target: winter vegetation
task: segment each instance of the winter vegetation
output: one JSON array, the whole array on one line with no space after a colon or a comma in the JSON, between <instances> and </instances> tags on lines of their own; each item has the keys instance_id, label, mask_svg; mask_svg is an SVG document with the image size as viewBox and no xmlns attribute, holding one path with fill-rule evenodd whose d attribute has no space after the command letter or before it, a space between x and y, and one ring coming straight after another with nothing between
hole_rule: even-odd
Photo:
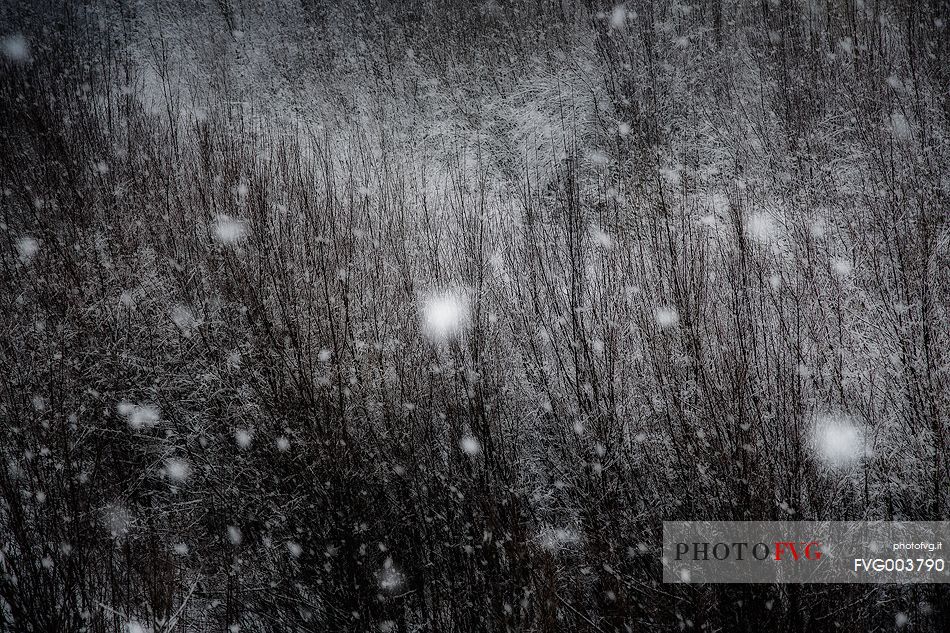
<instances>
[{"instance_id":1,"label":"winter vegetation","mask_svg":"<svg viewBox=\"0 0 950 633\"><path fill-rule=\"evenodd\" d=\"M0 11L0 631L110 633L368 631L947 631L950 627L948 585L663 585L659 552L663 520L945 520L950 518L950 206L950 10L941 0L662 0L617 4L595 0L460 1L310 0L12 0Z\"/></svg>"}]
</instances>

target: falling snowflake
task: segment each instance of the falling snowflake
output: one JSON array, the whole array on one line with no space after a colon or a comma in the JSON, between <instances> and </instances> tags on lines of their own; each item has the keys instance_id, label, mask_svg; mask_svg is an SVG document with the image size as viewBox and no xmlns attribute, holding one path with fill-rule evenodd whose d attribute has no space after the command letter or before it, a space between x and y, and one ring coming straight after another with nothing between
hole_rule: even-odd
<instances>
[{"instance_id":1,"label":"falling snowflake","mask_svg":"<svg viewBox=\"0 0 950 633\"><path fill-rule=\"evenodd\" d=\"M190 464L186 460L175 458L171 458L165 462L165 470L166 474L170 480L176 483L182 483L190 476L191 470Z\"/></svg>"},{"instance_id":2,"label":"falling snowflake","mask_svg":"<svg viewBox=\"0 0 950 633\"><path fill-rule=\"evenodd\" d=\"M610 20L611 27L618 30L624 28L627 18L627 11L623 5L616 5L611 13Z\"/></svg>"},{"instance_id":3,"label":"falling snowflake","mask_svg":"<svg viewBox=\"0 0 950 633\"><path fill-rule=\"evenodd\" d=\"M592 226L590 229L591 238L593 243L606 250L611 249L614 245L614 241L612 237L602 229L596 226Z\"/></svg>"},{"instance_id":4,"label":"falling snowflake","mask_svg":"<svg viewBox=\"0 0 950 633\"><path fill-rule=\"evenodd\" d=\"M778 238L778 229L775 220L767 214L763 213L752 213L746 222L745 231L749 238L760 243L767 244L774 241Z\"/></svg>"},{"instance_id":5,"label":"falling snowflake","mask_svg":"<svg viewBox=\"0 0 950 633\"><path fill-rule=\"evenodd\" d=\"M152 428L159 422L161 415L159 408L153 405L145 404L134 404L127 401L122 401L117 406L117 410L119 414L125 417L130 427L137 430Z\"/></svg>"},{"instance_id":6,"label":"falling snowflake","mask_svg":"<svg viewBox=\"0 0 950 633\"><path fill-rule=\"evenodd\" d=\"M677 166L665 167L660 169L659 172L662 178L671 186L676 187L680 185L682 181L681 167Z\"/></svg>"},{"instance_id":7,"label":"falling snowflake","mask_svg":"<svg viewBox=\"0 0 950 633\"><path fill-rule=\"evenodd\" d=\"M240 351L233 351L228 354L226 361L227 366L232 369L240 369L242 362L242 355Z\"/></svg>"},{"instance_id":8,"label":"falling snowflake","mask_svg":"<svg viewBox=\"0 0 950 633\"><path fill-rule=\"evenodd\" d=\"M39 241L32 237L28 236L23 236L17 240L16 247L19 259L24 264L28 264L36 256L39 251L40 247Z\"/></svg>"},{"instance_id":9,"label":"falling snowflake","mask_svg":"<svg viewBox=\"0 0 950 633\"><path fill-rule=\"evenodd\" d=\"M895 138L902 139L908 139L912 137L912 129L908 120L904 114L897 112L893 112L890 117L890 129Z\"/></svg>"},{"instance_id":10,"label":"falling snowflake","mask_svg":"<svg viewBox=\"0 0 950 633\"><path fill-rule=\"evenodd\" d=\"M505 261L503 253L497 250L492 253L489 259L489 262L495 272L500 274L504 272L505 268Z\"/></svg>"},{"instance_id":11,"label":"falling snowflake","mask_svg":"<svg viewBox=\"0 0 950 633\"><path fill-rule=\"evenodd\" d=\"M241 529L239 527L232 525L227 527L227 532L229 540L233 545L238 545L242 542L243 536Z\"/></svg>"},{"instance_id":12,"label":"falling snowflake","mask_svg":"<svg viewBox=\"0 0 950 633\"><path fill-rule=\"evenodd\" d=\"M220 243L226 245L231 245L236 244L243 240L247 237L248 231L246 223L242 220L233 218L227 215L222 215L217 216L214 226L214 235L216 240Z\"/></svg>"},{"instance_id":13,"label":"falling snowflake","mask_svg":"<svg viewBox=\"0 0 950 633\"><path fill-rule=\"evenodd\" d=\"M655 320L662 330L677 326L679 320L679 316L676 308L665 306L655 310Z\"/></svg>"},{"instance_id":14,"label":"falling snowflake","mask_svg":"<svg viewBox=\"0 0 950 633\"><path fill-rule=\"evenodd\" d=\"M543 529L539 535L539 539L542 547L550 551L557 551L575 545L581 541L580 536L577 531L572 528L565 527L555 528L548 527Z\"/></svg>"},{"instance_id":15,"label":"falling snowflake","mask_svg":"<svg viewBox=\"0 0 950 633\"><path fill-rule=\"evenodd\" d=\"M839 277L846 277L852 273L854 268L852 262L844 258L835 258L831 260L831 269L834 274Z\"/></svg>"},{"instance_id":16,"label":"falling snowflake","mask_svg":"<svg viewBox=\"0 0 950 633\"><path fill-rule=\"evenodd\" d=\"M4 36L0 41L0 49L2 49L3 54L6 59L12 62L26 62L30 61L31 57L29 44L27 40L22 34L17 33Z\"/></svg>"},{"instance_id":17,"label":"falling snowflake","mask_svg":"<svg viewBox=\"0 0 950 633\"><path fill-rule=\"evenodd\" d=\"M104 507L101 512L101 516L103 524L109 532L111 536L116 537L123 536L128 533L131 523L131 517L127 509L121 505L115 504L111 504Z\"/></svg>"},{"instance_id":18,"label":"falling snowflake","mask_svg":"<svg viewBox=\"0 0 950 633\"><path fill-rule=\"evenodd\" d=\"M609 155L601 149L593 149L588 152L586 156L591 165L597 167L602 167L607 165L610 161Z\"/></svg>"},{"instance_id":19,"label":"falling snowflake","mask_svg":"<svg viewBox=\"0 0 950 633\"><path fill-rule=\"evenodd\" d=\"M403 585L403 575L393 568L393 563L391 558L386 558L383 568L380 572L379 577L379 584L381 589L388 591L394 591Z\"/></svg>"},{"instance_id":20,"label":"falling snowflake","mask_svg":"<svg viewBox=\"0 0 950 633\"><path fill-rule=\"evenodd\" d=\"M731 209L731 204L728 195L722 191L718 191L713 194L711 198L711 205L714 212L718 214L727 214Z\"/></svg>"},{"instance_id":21,"label":"falling snowflake","mask_svg":"<svg viewBox=\"0 0 950 633\"><path fill-rule=\"evenodd\" d=\"M244 429L237 429L234 434L235 440L239 447L243 449L247 448L251 445L252 441L252 435L248 430Z\"/></svg>"},{"instance_id":22,"label":"falling snowflake","mask_svg":"<svg viewBox=\"0 0 950 633\"><path fill-rule=\"evenodd\" d=\"M170 316L175 325L187 336L191 335L192 331L196 325L196 319L191 309L184 305L178 304L173 307L171 311Z\"/></svg>"},{"instance_id":23,"label":"falling snowflake","mask_svg":"<svg viewBox=\"0 0 950 633\"><path fill-rule=\"evenodd\" d=\"M423 323L426 334L433 340L444 340L461 334L468 325L469 315L467 302L464 296L456 292L447 292L431 296L423 304Z\"/></svg>"},{"instance_id":24,"label":"falling snowflake","mask_svg":"<svg viewBox=\"0 0 950 633\"><path fill-rule=\"evenodd\" d=\"M846 417L832 414L822 414L815 417L812 429L812 442L820 460L827 465L833 467L846 467L859 461L865 453L864 446L864 435L861 429Z\"/></svg>"},{"instance_id":25,"label":"falling snowflake","mask_svg":"<svg viewBox=\"0 0 950 633\"><path fill-rule=\"evenodd\" d=\"M135 620L130 620L126 625L126 629L127 633L150 633L150 629L147 628Z\"/></svg>"},{"instance_id":26,"label":"falling snowflake","mask_svg":"<svg viewBox=\"0 0 950 633\"><path fill-rule=\"evenodd\" d=\"M279 451L286 452L290 450L290 442L288 438L281 436L276 441L276 445Z\"/></svg>"},{"instance_id":27,"label":"falling snowflake","mask_svg":"<svg viewBox=\"0 0 950 633\"><path fill-rule=\"evenodd\" d=\"M303 550L302 546L297 543L292 541L287 541L287 548L289 552L292 557L297 558L301 556Z\"/></svg>"},{"instance_id":28,"label":"falling snowflake","mask_svg":"<svg viewBox=\"0 0 950 633\"><path fill-rule=\"evenodd\" d=\"M477 455L481 450L480 442L473 436L469 435L464 435L460 441L460 447L463 452L468 455L473 456Z\"/></svg>"}]
</instances>

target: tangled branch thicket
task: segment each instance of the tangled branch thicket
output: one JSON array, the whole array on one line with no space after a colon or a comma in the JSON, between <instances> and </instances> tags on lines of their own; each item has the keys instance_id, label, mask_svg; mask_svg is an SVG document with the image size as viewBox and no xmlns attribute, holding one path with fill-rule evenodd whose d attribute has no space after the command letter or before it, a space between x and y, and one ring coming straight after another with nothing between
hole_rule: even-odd
<instances>
[{"instance_id":1,"label":"tangled branch thicket","mask_svg":"<svg viewBox=\"0 0 950 633\"><path fill-rule=\"evenodd\" d=\"M598 1L441 3L434 0L252 3L162 0L74 5L18 3L0 8L5 58L0 66L2 221L0 256L0 629L14 631L393 631L888 630L944 631L950 626L947 585L663 585L659 549L662 520L948 519L948 247L950 42L945 1L661 1L613 6ZM847 426L845 438L820 435L828 423Z\"/></svg>"}]
</instances>

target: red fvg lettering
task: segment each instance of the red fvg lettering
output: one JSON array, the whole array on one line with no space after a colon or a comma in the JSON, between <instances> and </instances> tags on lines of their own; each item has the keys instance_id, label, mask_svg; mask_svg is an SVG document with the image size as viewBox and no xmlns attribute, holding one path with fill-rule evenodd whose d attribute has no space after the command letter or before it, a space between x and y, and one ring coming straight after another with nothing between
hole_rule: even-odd
<instances>
[{"instance_id":1,"label":"red fvg lettering","mask_svg":"<svg viewBox=\"0 0 950 633\"><path fill-rule=\"evenodd\" d=\"M808 542L774 542L775 552L775 561L781 561L784 553L791 554L792 560L797 561L803 556L807 560L817 560L821 559L820 543L816 541ZM797 546L804 546L800 551Z\"/></svg>"}]
</instances>

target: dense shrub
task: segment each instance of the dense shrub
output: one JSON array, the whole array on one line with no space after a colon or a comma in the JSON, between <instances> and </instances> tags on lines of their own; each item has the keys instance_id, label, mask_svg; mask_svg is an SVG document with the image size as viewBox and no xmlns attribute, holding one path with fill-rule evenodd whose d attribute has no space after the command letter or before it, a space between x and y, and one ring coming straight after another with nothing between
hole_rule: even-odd
<instances>
[{"instance_id":1,"label":"dense shrub","mask_svg":"<svg viewBox=\"0 0 950 633\"><path fill-rule=\"evenodd\" d=\"M345 631L881 630L903 625L936 632L948 626L948 592L939 586L664 586L658 552L663 519L948 519L948 465L948 43L945 5L912 2L598 3L385 3L354 0L343 3L146 2L74 6L13 5L3 9L0 294L0 629L15 631ZM830 423L848 428L846 446L827 446L821 428Z\"/></svg>"}]
</instances>

